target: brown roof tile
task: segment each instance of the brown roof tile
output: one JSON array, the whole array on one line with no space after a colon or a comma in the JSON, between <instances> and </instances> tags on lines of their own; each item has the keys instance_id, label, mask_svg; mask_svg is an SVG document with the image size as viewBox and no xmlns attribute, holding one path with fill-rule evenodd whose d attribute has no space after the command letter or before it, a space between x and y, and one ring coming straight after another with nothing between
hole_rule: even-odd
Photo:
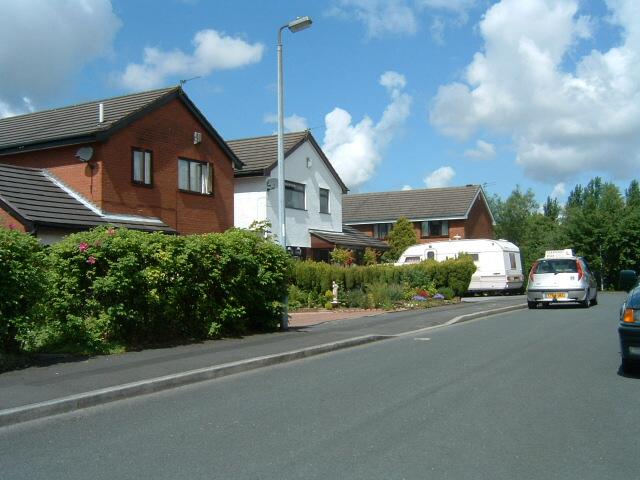
<instances>
[{"instance_id":1,"label":"brown roof tile","mask_svg":"<svg viewBox=\"0 0 640 480\"><path fill-rule=\"evenodd\" d=\"M436 219L466 218L474 201L478 195L483 195L481 187L477 185L469 185L461 187L453 187L355 194L344 195L342 204L343 210L343 224L356 224L394 222L399 218L403 216L413 221Z\"/></svg>"}]
</instances>

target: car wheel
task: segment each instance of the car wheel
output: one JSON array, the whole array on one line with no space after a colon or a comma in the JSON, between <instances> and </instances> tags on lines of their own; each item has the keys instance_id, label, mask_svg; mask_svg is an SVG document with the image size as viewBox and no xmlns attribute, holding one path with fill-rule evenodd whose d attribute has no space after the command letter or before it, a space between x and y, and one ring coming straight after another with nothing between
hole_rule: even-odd
<instances>
[{"instance_id":1,"label":"car wheel","mask_svg":"<svg viewBox=\"0 0 640 480\"><path fill-rule=\"evenodd\" d=\"M538 304L534 301L527 301L527 305L529 309L535 309L537 305Z\"/></svg>"},{"instance_id":2,"label":"car wheel","mask_svg":"<svg viewBox=\"0 0 640 480\"><path fill-rule=\"evenodd\" d=\"M579 303L584 308L589 308L591 303L590 295L590 291L587 291L585 296L585 300Z\"/></svg>"},{"instance_id":3,"label":"car wheel","mask_svg":"<svg viewBox=\"0 0 640 480\"><path fill-rule=\"evenodd\" d=\"M591 301L591 305L593 306L598 305L598 303L597 292L595 296Z\"/></svg>"}]
</instances>

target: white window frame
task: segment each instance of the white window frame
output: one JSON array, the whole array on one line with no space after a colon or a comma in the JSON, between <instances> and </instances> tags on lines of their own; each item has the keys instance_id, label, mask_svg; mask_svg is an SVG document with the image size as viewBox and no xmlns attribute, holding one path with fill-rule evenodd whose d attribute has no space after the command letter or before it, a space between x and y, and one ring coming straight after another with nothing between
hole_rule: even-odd
<instances>
[{"instance_id":1,"label":"white window frame","mask_svg":"<svg viewBox=\"0 0 640 480\"><path fill-rule=\"evenodd\" d=\"M151 150L132 147L132 182L135 184L147 186L152 186L153 181L152 174L152 152Z\"/></svg>"},{"instance_id":2,"label":"white window frame","mask_svg":"<svg viewBox=\"0 0 640 480\"><path fill-rule=\"evenodd\" d=\"M205 195L213 195L213 165L208 162L201 161L182 158L178 158L178 186L180 191Z\"/></svg>"}]
</instances>

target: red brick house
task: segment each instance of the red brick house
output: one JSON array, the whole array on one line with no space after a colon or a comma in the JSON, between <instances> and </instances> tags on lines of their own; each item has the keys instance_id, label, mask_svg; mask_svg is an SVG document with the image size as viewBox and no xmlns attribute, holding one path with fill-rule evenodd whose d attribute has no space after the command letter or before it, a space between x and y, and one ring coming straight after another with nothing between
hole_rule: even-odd
<instances>
[{"instance_id":1,"label":"red brick house","mask_svg":"<svg viewBox=\"0 0 640 480\"><path fill-rule=\"evenodd\" d=\"M356 194L343 195L343 224L353 227L370 236L384 240L396 221L401 217L405 217L412 222L419 242L423 243L453 239L492 239L494 235L494 219L481 186L477 185L465 185L467 186Z\"/></svg>"},{"instance_id":2,"label":"red brick house","mask_svg":"<svg viewBox=\"0 0 640 480\"><path fill-rule=\"evenodd\" d=\"M223 231L233 226L234 168L241 168L242 163L180 87L172 87L0 119L0 188L0 222L34 233L43 232L52 237L106 223L153 231L157 230L184 234Z\"/></svg>"}]
</instances>

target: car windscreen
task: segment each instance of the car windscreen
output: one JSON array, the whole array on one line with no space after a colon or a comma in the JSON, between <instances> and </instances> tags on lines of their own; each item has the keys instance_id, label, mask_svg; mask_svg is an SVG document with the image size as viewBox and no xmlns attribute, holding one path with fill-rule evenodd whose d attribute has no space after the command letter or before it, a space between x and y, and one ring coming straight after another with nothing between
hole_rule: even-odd
<instances>
[{"instance_id":1,"label":"car windscreen","mask_svg":"<svg viewBox=\"0 0 640 480\"><path fill-rule=\"evenodd\" d=\"M538 262L535 269L534 274L546 274L569 273L577 273L577 262L573 259L543 259Z\"/></svg>"}]
</instances>

